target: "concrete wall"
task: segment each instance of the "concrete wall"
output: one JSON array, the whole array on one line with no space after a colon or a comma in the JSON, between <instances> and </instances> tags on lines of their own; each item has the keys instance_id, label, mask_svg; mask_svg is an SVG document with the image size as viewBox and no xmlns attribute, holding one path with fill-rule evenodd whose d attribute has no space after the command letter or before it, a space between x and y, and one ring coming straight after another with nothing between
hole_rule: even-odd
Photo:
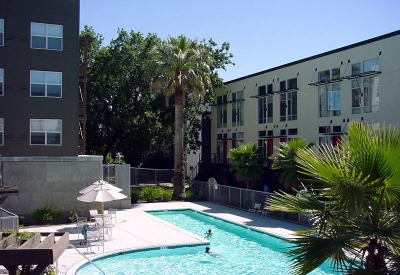
<instances>
[{"instance_id":1,"label":"concrete wall","mask_svg":"<svg viewBox=\"0 0 400 275\"><path fill-rule=\"evenodd\" d=\"M3 185L18 187L20 191L18 195L8 197L3 204L2 207L20 216L26 216L25 222L29 222L29 217L33 211L44 206L48 206L51 202L55 210L63 212L63 220L68 221L69 211L76 211L81 216L89 216L88 209L99 209L101 203L87 203L78 201L79 191L96 181L102 178L102 156L79 156L77 157L4 157L1 159L3 168ZM131 207L129 195L128 198L120 201L104 203L104 208L107 209L111 207L120 209Z\"/></svg>"}]
</instances>

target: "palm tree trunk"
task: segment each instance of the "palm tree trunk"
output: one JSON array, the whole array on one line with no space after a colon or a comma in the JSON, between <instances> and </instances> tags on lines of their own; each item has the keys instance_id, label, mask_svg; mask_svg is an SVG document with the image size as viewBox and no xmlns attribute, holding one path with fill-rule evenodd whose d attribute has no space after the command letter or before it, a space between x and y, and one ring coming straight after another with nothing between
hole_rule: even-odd
<instances>
[{"instance_id":1,"label":"palm tree trunk","mask_svg":"<svg viewBox=\"0 0 400 275\"><path fill-rule=\"evenodd\" d=\"M172 196L172 200L183 200L185 197L184 172L184 123L183 112L184 94L183 90L181 86L178 86L175 92L175 128L174 151L174 179L173 184L174 188Z\"/></svg>"}]
</instances>

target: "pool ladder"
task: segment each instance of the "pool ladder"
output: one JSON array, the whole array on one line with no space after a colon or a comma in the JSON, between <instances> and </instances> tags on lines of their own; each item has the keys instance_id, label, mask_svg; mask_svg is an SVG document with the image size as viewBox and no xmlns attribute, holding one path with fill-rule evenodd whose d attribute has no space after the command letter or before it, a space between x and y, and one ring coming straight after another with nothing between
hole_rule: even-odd
<instances>
[{"instance_id":1,"label":"pool ladder","mask_svg":"<svg viewBox=\"0 0 400 275\"><path fill-rule=\"evenodd\" d=\"M74 245L70 244L69 243L68 247L72 247L73 248L87 260L99 270L100 270L101 273L105 275L105 272L101 269L93 262L87 257L77 249Z\"/></svg>"}]
</instances>

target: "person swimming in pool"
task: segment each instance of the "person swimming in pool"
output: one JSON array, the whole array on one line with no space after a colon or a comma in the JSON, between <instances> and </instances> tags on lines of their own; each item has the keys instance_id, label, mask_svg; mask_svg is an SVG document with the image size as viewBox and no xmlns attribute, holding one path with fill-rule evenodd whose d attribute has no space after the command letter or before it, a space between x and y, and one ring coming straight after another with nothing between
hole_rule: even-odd
<instances>
[{"instance_id":1,"label":"person swimming in pool","mask_svg":"<svg viewBox=\"0 0 400 275\"><path fill-rule=\"evenodd\" d=\"M212 232L210 228L208 231L206 231L205 235L206 233L206 238L210 238L211 237L213 233Z\"/></svg>"},{"instance_id":2,"label":"person swimming in pool","mask_svg":"<svg viewBox=\"0 0 400 275\"><path fill-rule=\"evenodd\" d=\"M220 257L220 255L212 251L211 251L209 246L207 246L204 253L207 254L209 254L215 257Z\"/></svg>"}]
</instances>

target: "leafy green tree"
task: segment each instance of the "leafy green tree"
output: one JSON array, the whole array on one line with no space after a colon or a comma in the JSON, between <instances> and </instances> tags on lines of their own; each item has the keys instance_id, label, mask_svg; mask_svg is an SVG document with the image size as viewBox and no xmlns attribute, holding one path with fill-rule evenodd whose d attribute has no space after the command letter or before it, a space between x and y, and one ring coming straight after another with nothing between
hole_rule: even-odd
<instances>
[{"instance_id":1,"label":"leafy green tree","mask_svg":"<svg viewBox=\"0 0 400 275\"><path fill-rule=\"evenodd\" d=\"M260 148L257 149L256 144L250 142L246 145L239 143L239 146L237 148L233 148L229 151L228 156L231 160L229 168L231 172L236 171L235 175L238 181L245 181L247 189L250 189L251 181L259 180L263 172L263 164L264 160Z\"/></svg>"},{"instance_id":2,"label":"leafy green tree","mask_svg":"<svg viewBox=\"0 0 400 275\"><path fill-rule=\"evenodd\" d=\"M85 26L80 35L94 39L89 45L87 113L87 154L101 154L105 159L110 153L113 159L119 151L124 155L126 163L136 166L140 163L151 163L155 165L159 164L166 168L165 154L160 152L169 151L174 142L174 95L169 99L167 104L163 95L154 96L149 89L152 76L148 67L149 50L162 42L153 33L146 36L138 33L119 30L117 39L112 39L109 46L103 46L103 37L95 32L92 27ZM185 123L185 147L189 151L197 151L200 145L199 134L201 127L201 117L206 111L199 107L197 99L192 97L187 97L184 105ZM207 43L204 39L201 44L212 58L211 68L211 80L213 87L221 87L223 83L222 79L218 77L218 69L224 69L227 64L233 64L229 59L233 56L229 52L229 44L225 42L220 48L210 39ZM205 90L203 104L211 103L213 99L213 89Z\"/></svg>"},{"instance_id":3,"label":"leafy green tree","mask_svg":"<svg viewBox=\"0 0 400 275\"><path fill-rule=\"evenodd\" d=\"M183 36L176 38L172 37L157 46L153 47L151 58L152 74L152 89L155 93L162 92L165 96L167 100L173 95L175 100L175 122L174 145L174 184L173 200L183 200L185 197L184 172L184 135L185 131L184 114L184 105L187 98L191 98L196 102L201 102L207 89L211 88L210 69L212 58L209 53L197 40L191 40Z\"/></svg>"},{"instance_id":4,"label":"leafy green tree","mask_svg":"<svg viewBox=\"0 0 400 275\"><path fill-rule=\"evenodd\" d=\"M149 52L152 47L160 42L156 35L149 34L146 38L141 33L129 32L119 29L117 38L112 40L109 46L101 48L95 53L94 60L88 70L87 119L88 151L95 153L102 153L104 158L110 153L114 155L119 152L123 154L126 162L135 165L140 163L144 154L163 143L157 144L157 137L169 132L162 127L171 123L171 109L158 107L165 106L161 96L154 98L149 89L150 81L145 70L145 66L149 57Z\"/></svg>"},{"instance_id":5,"label":"leafy green tree","mask_svg":"<svg viewBox=\"0 0 400 275\"><path fill-rule=\"evenodd\" d=\"M350 274L400 274L400 224L400 138L399 131L392 127L364 125L352 121L348 128L348 135L344 137L339 147L323 146L302 149L297 152L297 162L301 173L308 177L314 188L309 190L310 196L298 197L284 193L274 196L268 200L269 209L309 215L312 222L312 229L298 232L296 238L292 240L294 246L289 254L293 262L292 267L295 274L306 274L315 269L326 260L331 260L335 268L343 273Z\"/></svg>"},{"instance_id":6,"label":"leafy green tree","mask_svg":"<svg viewBox=\"0 0 400 275\"><path fill-rule=\"evenodd\" d=\"M281 170L282 172L279 177L279 182L283 184L286 190L291 192L293 188L296 189L299 187L300 183L297 165L296 164L296 157L298 150L309 147L313 145L313 143L307 143L305 139L301 138L296 138L286 142L280 142L280 147L275 147L279 152L270 156L273 161L271 168L277 170Z\"/></svg>"}]
</instances>

